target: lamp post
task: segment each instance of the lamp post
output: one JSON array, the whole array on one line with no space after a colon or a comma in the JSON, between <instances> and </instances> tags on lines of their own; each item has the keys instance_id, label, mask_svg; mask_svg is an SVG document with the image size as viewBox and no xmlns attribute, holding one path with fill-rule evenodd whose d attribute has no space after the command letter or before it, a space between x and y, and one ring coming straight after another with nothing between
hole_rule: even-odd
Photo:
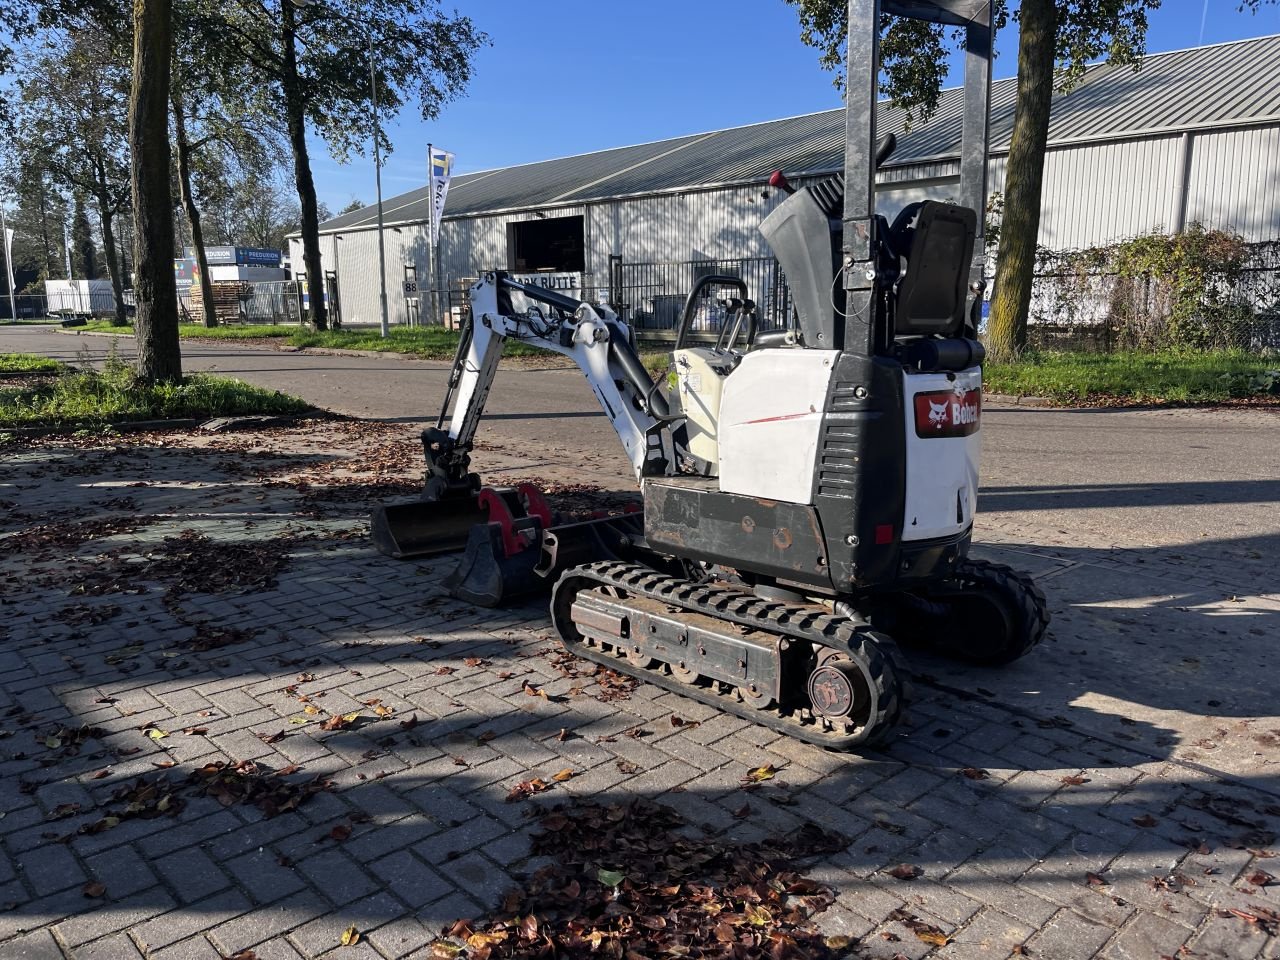
<instances>
[{"instance_id":1,"label":"lamp post","mask_svg":"<svg viewBox=\"0 0 1280 960\"><path fill-rule=\"evenodd\" d=\"M374 150L379 270L380 330L383 338L389 338L388 300L386 281L384 229L381 177L380 139L381 135L374 41L373 32L331 8L327 11L335 17L364 32L367 38L373 117L373 146ZM323 5L317 0L290 0L298 8Z\"/></svg>"}]
</instances>

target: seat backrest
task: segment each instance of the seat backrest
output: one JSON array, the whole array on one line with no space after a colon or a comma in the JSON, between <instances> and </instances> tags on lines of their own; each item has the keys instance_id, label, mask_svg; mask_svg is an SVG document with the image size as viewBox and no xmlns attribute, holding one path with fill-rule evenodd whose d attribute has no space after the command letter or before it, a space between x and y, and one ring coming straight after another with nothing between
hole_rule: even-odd
<instances>
[{"instance_id":1,"label":"seat backrest","mask_svg":"<svg viewBox=\"0 0 1280 960\"><path fill-rule=\"evenodd\" d=\"M907 256L907 269L895 292L894 331L896 335L936 335L953 336L959 333L964 323L968 280L976 233L977 213L969 208L931 200L922 203L915 225L909 251L900 251Z\"/></svg>"}]
</instances>

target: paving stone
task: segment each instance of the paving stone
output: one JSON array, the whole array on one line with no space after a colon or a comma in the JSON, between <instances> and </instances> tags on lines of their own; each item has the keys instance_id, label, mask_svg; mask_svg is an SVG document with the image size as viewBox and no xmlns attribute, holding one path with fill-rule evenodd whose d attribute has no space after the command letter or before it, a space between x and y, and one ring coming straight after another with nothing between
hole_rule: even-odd
<instances>
[{"instance_id":1,"label":"paving stone","mask_svg":"<svg viewBox=\"0 0 1280 960\"><path fill-rule=\"evenodd\" d=\"M230 879L201 848L187 848L155 861L154 866L182 901L189 903L197 902L230 885Z\"/></svg>"},{"instance_id":2,"label":"paving stone","mask_svg":"<svg viewBox=\"0 0 1280 960\"><path fill-rule=\"evenodd\" d=\"M0 960L64 960L64 955L48 929L35 931L0 945Z\"/></svg>"},{"instance_id":3,"label":"paving stone","mask_svg":"<svg viewBox=\"0 0 1280 960\"><path fill-rule=\"evenodd\" d=\"M295 866L281 863L281 858L270 849L259 849L229 861L225 865L228 874L260 904L270 903L295 893L305 885L305 881Z\"/></svg>"},{"instance_id":4,"label":"paving stone","mask_svg":"<svg viewBox=\"0 0 1280 960\"><path fill-rule=\"evenodd\" d=\"M117 933L77 947L74 952L74 960L139 960L143 956L125 933Z\"/></svg>"},{"instance_id":5,"label":"paving stone","mask_svg":"<svg viewBox=\"0 0 1280 960\"><path fill-rule=\"evenodd\" d=\"M447 895L454 889L452 885L406 849L371 863L370 869L385 882L387 890L412 907L418 907Z\"/></svg>"},{"instance_id":6,"label":"paving stone","mask_svg":"<svg viewBox=\"0 0 1280 960\"><path fill-rule=\"evenodd\" d=\"M62 845L44 845L37 852L33 851L24 854L18 865L18 869L37 896L44 896L69 887L83 885L88 878L68 848Z\"/></svg>"},{"instance_id":7,"label":"paving stone","mask_svg":"<svg viewBox=\"0 0 1280 960\"><path fill-rule=\"evenodd\" d=\"M87 859L86 864L95 878L106 885L109 896L113 899L124 898L154 885L157 881L151 870L135 850L127 846L114 849Z\"/></svg>"},{"instance_id":8,"label":"paving stone","mask_svg":"<svg viewBox=\"0 0 1280 960\"><path fill-rule=\"evenodd\" d=\"M160 950L151 952L148 956L148 960L223 960L223 954L213 947L203 935L199 935L180 942Z\"/></svg>"},{"instance_id":9,"label":"paving stone","mask_svg":"<svg viewBox=\"0 0 1280 960\"><path fill-rule=\"evenodd\" d=\"M1150 913L1140 913L1122 929L1104 955L1111 960L1142 960L1153 957L1176 956L1180 947L1184 944L1190 935L1190 930Z\"/></svg>"},{"instance_id":10,"label":"paving stone","mask_svg":"<svg viewBox=\"0 0 1280 960\"><path fill-rule=\"evenodd\" d=\"M319 891L337 907L376 891L379 885L339 849L326 851L301 861L296 865L296 869L307 877Z\"/></svg>"},{"instance_id":11,"label":"paving stone","mask_svg":"<svg viewBox=\"0 0 1280 960\"><path fill-rule=\"evenodd\" d=\"M198 910L186 911L175 910L151 920L133 929L134 938L145 951L154 950L176 943L248 910L252 904L241 891L233 890L217 894L203 901Z\"/></svg>"},{"instance_id":12,"label":"paving stone","mask_svg":"<svg viewBox=\"0 0 1280 960\"><path fill-rule=\"evenodd\" d=\"M1087 960L1096 954L1112 935L1110 928L1084 918L1069 910L1063 910L1056 914L1027 944L1031 955L1046 960Z\"/></svg>"},{"instance_id":13,"label":"paving stone","mask_svg":"<svg viewBox=\"0 0 1280 960\"><path fill-rule=\"evenodd\" d=\"M81 911L57 924L55 929L59 938L70 947L97 940L118 931L132 930L150 919L173 909L177 903L165 892L157 888L120 900L111 899L104 903L92 901L88 910L82 907Z\"/></svg>"}]
</instances>

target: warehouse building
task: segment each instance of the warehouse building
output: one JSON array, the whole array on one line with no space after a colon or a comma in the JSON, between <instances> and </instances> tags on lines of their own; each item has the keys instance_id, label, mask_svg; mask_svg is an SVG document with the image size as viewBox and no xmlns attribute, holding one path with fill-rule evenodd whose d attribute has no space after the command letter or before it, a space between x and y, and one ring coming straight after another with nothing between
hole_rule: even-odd
<instances>
[{"instance_id":1,"label":"warehouse building","mask_svg":"<svg viewBox=\"0 0 1280 960\"><path fill-rule=\"evenodd\" d=\"M486 269L503 268L585 297L604 297L625 307L637 327L666 328L695 277L707 272L736 272L747 280L767 319L786 315L786 287L756 226L781 198L766 185L775 168L801 183L842 169L844 111L834 110L455 177L450 188L438 245L441 288L454 291ZM1280 35L1147 56L1139 69L1101 65L1089 68L1080 86L1053 99L1039 242L1053 250L1093 246L1156 229L1176 231L1193 222L1234 230L1250 241L1280 238L1280 40ZM878 205L890 217L905 204L921 198L951 199L958 188L961 90L945 90L934 118L908 128L902 111L886 106L880 111L879 130L898 134L898 148L879 173ZM387 280L391 322L414 322L428 315L428 190L424 188L384 201ZM376 210L370 206L321 224L321 252L345 322L375 322L378 316ZM1014 111L1015 81L1007 78L992 85L989 191L1001 192ZM300 239L293 237L291 262L302 264Z\"/></svg>"}]
</instances>

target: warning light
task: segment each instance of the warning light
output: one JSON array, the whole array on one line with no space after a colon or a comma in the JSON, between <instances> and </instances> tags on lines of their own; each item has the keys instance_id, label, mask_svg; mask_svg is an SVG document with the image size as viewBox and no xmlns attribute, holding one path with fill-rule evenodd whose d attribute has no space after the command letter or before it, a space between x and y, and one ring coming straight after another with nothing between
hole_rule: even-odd
<instances>
[{"instance_id":1,"label":"warning light","mask_svg":"<svg viewBox=\"0 0 1280 960\"><path fill-rule=\"evenodd\" d=\"M875 545L887 545L892 543L894 539L894 532L892 524L881 524L876 526L875 531Z\"/></svg>"}]
</instances>

